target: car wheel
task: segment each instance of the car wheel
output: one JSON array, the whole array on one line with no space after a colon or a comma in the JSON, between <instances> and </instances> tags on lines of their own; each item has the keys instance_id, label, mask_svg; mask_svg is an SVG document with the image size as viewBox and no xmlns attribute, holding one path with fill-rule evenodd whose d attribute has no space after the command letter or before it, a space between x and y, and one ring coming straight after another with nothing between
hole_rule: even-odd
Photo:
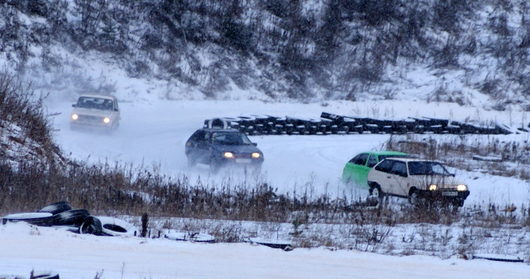
<instances>
[{"instance_id":1,"label":"car wheel","mask_svg":"<svg viewBox=\"0 0 530 279\"><path fill-rule=\"evenodd\" d=\"M209 165L211 173L215 173L214 174L218 173L220 169L220 165L219 164L214 162L210 162L210 165Z\"/></svg>"},{"instance_id":2,"label":"car wheel","mask_svg":"<svg viewBox=\"0 0 530 279\"><path fill-rule=\"evenodd\" d=\"M371 186L369 190L369 194L371 199L376 201L380 204L382 204L383 199L385 195L383 191L381 189L379 185L374 185L376 186Z\"/></svg>"},{"instance_id":3,"label":"car wheel","mask_svg":"<svg viewBox=\"0 0 530 279\"><path fill-rule=\"evenodd\" d=\"M409 195L408 199L410 204L417 206L419 206L423 205L423 200L420 196L418 191L414 189L412 189L409 194Z\"/></svg>"},{"instance_id":4,"label":"car wheel","mask_svg":"<svg viewBox=\"0 0 530 279\"><path fill-rule=\"evenodd\" d=\"M187 158L187 164L189 168L191 168L195 167L197 163L195 158L194 158L190 156L190 157Z\"/></svg>"},{"instance_id":5,"label":"car wheel","mask_svg":"<svg viewBox=\"0 0 530 279\"><path fill-rule=\"evenodd\" d=\"M464 203L464 200L455 200L454 202L453 200L453 205L457 207L463 207Z\"/></svg>"}]
</instances>

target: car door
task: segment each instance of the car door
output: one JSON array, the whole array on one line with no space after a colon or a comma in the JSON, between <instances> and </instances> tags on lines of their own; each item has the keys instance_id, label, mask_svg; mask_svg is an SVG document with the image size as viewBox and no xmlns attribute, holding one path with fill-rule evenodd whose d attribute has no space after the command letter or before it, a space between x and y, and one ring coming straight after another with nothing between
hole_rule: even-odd
<instances>
[{"instance_id":1,"label":"car door","mask_svg":"<svg viewBox=\"0 0 530 279\"><path fill-rule=\"evenodd\" d=\"M206 131L198 130L190 137L186 143L186 154L189 158L193 158L194 161L199 162L203 162L202 158L204 155L204 143Z\"/></svg>"},{"instance_id":2,"label":"car door","mask_svg":"<svg viewBox=\"0 0 530 279\"><path fill-rule=\"evenodd\" d=\"M212 133L207 131L205 131L201 136L199 141L197 143L196 150L199 155L199 161L203 163L208 164L210 163L211 151L211 139Z\"/></svg>"},{"instance_id":3,"label":"car door","mask_svg":"<svg viewBox=\"0 0 530 279\"><path fill-rule=\"evenodd\" d=\"M382 161L369 172L369 177L370 181L377 183L380 187L383 192L388 193L392 193L391 183L390 182L392 178L391 169L393 164L393 160L387 160Z\"/></svg>"},{"instance_id":4,"label":"car door","mask_svg":"<svg viewBox=\"0 0 530 279\"><path fill-rule=\"evenodd\" d=\"M366 165L369 155L368 153L362 153L357 156L354 159L351 165L351 181L359 185L366 185L366 180L368 173L369 169Z\"/></svg>"},{"instance_id":5,"label":"car door","mask_svg":"<svg viewBox=\"0 0 530 279\"><path fill-rule=\"evenodd\" d=\"M391 169L391 177L389 180L389 184L392 190L392 194L402 196L408 196L408 190L407 179L408 175L406 162L400 161L393 161Z\"/></svg>"}]
</instances>

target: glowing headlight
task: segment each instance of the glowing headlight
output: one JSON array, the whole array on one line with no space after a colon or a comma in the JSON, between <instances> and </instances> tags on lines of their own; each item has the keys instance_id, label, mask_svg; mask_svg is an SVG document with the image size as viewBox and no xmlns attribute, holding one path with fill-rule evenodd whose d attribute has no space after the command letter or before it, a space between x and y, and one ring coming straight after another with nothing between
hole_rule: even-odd
<instances>
[{"instance_id":1,"label":"glowing headlight","mask_svg":"<svg viewBox=\"0 0 530 279\"><path fill-rule=\"evenodd\" d=\"M103 120L104 123L107 124L111 122L109 121L111 121L109 117L104 117Z\"/></svg>"},{"instance_id":2,"label":"glowing headlight","mask_svg":"<svg viewBox=\"0 0 530 279\"><path fill-rule=\"evenodd\" d=\"M253 152L251 155L252 158L257 159L261 157L261 154L258 152Z\"/></svg>"},{"instance_id":3,"label":"glowing headlight","mask_svg":"<svg viewBox=\"0 0 530 279\"><path fill-rule=\"evenodd\" d=\"M467 190L467 186L463 184L460 184L456 186L457 191L465 191Z\"/></svg>"},{"instance_id":4,"label":"glowing headlight","mask_svg":"<svg viewBox=\"0 0 530 279\"><path fill-rule=\"evenodd\" d=\"M71 115L71 119L74 120L76 120L80 117L78 115L74 113L74 114Z\"/></svg>"},{"instance_id":5,"label":"glowing headlight","mask_svg":"<svg viewBox=\"0 0 530 279\"><path fill-rule=\"evenodd\" d=\"M229 158L227 159L234 158L234 154L231 152L224 152L223 155L224 158Z\"/></svg>"},{"instance_id":6,"label":"glowing headlight","mask_svg":"<svg viewBox=\"0 0 530 279\"><path fill-rule=\"evenodd\" d=\"M436 191L437 189L437 185L436 184L433 184L429 185L428 189L431 191Z\"/></svg>"}]
</instances>

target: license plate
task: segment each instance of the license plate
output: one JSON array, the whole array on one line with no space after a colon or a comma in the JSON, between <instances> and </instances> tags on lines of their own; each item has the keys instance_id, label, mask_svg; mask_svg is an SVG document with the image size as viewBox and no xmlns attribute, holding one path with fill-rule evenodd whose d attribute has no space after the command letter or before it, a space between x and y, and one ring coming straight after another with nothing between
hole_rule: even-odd
<instances>
[{"instance_id":1,"label":"license plate","mask_svg":"<svg viewBox=\"0 0 530 279\"><path fill-rule=\"evenodd\" d=\"M241 163L246 164L251 163L251 159L236 159L235 162L237 163Z\"/></svg>"},{"instance_id":2,"label":"license plate","mask_svg":"<svg viewBox=\"0 0 530 279\"><path fill-rule=\"evenodd\" d=\"M458 196L458 193L456 192L442 192L442 196L446 196L453 197Z\"/></svg>"}]
</instances>

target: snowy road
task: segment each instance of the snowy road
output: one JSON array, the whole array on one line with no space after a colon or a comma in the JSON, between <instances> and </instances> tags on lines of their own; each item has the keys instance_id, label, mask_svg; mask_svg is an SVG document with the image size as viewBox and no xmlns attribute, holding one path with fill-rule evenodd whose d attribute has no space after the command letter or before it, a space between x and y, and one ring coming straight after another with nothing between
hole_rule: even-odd
<instances>
[{"instance_id":1,"label":"snowy road","mask_svg":"<svg viewBox=\"0 0 530 279\"><path fill-rule=\"evenodd\" d=\"M275 104L247 101L154 101L148 102L121 102L122 120L120 129L109 135L69 130L68 121L72 103L61 102L50 105L49 112L61 112L59 116L55 117L56 139L65 152L80 160L88 160L92 162L119 161L124 164L142 165L148 168L155 168L166 174L174 177L184 175L195 181L199 178L214 185L219 181L228 177L233 181L242 177L232 177L234 173L221 173L213 176L206 165L191 169L187 167L184 151L184 143L193 132L202 126L205 119L216 117L233 117L241 115L266 114L281 116L288 115L309 118L318 118L323 110L352 115L359 109L340 103L332 107L323 107L318 104ZM265 154L265 161L263 167L262 178L281 191L311 192L315 194L328 193L332 195L354 194L365 195L364 190L354 189L340 182L340 177L344 164L355 155L363 151L378 150L390 135L376 135L364 134L358 135L303 136L255 136L251 138ZM513 203L517 205L530 204L530 182L506 177L497 177L457 170L457 174L470 185L471 193L465 205L494 203L506 204ZM429 116L429 105L415 107L424 111L418 112L410 111L411 107L399 106L402 110L395 110L391 116L396 117L416 116L420 113ZM528 135L510 135L525 140Z\"/></svg>"},{"instance_id":2,"label":"snowy road","mask_svg":"<svg viewBox=\"0 0 530 279\"><path fill-rule=\"evenodd\" d=\"M53 271L60 274L61 278L70 279L93 279L97 273L102 273L104 279L123 278L131 279L158 278L217 278L221 279L250 278L328 278L332 279L347 278L443 279L447 278L486 279L495 278L530 279L530 268L529 264L492 262L481 260L466 261L459 259L441 260L437 258L418 256L399 257L352 251L331 251L324 249L296 249L290 252L242 243L238 244L203 244L156 239L99 237L90 235L78 235L51 228L32 228L27 224L16 224L0 225L0 274L22 275L27 276L31 270L42 271Z\"/></svg>"}]
</instances>

